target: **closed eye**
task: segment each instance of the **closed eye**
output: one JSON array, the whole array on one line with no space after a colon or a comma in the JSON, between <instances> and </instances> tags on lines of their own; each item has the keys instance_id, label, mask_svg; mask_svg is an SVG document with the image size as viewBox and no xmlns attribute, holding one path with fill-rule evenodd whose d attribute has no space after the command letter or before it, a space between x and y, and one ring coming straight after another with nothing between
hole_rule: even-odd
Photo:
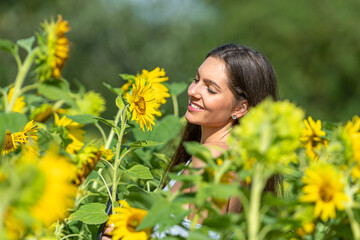
<instances>
[{"instance_id":1,"label":"closed eye","mask_svg":"<svg viewBox=\"0 0 360 240\"><path fill-rule=\"evenodd\" d=\"M212 90L211 89L208 85L207 89L210 94L215 94L218 93Z\"/></svg>"}]
</instances>

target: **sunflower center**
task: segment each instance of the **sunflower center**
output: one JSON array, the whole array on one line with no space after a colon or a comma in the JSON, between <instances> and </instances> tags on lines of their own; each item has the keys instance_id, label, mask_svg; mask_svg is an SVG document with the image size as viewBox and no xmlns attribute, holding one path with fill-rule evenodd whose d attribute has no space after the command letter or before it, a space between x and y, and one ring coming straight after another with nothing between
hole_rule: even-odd
<instances>
[{"instance_id":1,"label":"sunflower center","mask_svg":"<svg viewBox=\"0 0 360 240\"><path fill-rule=\"evenodd\" d=\"M136 108L137 106L138 112L140 112L141 114L145 114L146 112L146 105L145 101L143 97L142 97L138 100L140 101L135 102Z\"/></svg>"},{"instance_id":2,"label":"sunflower center","mask_svg":"<svg viewBox=\"0 0 360 240\"><path fill-rule=\"evenodd\" d=\"M333 197L333 193L334 191L331 187L326 184L325 186L321 187L319 193L320 197L324 202L328 202L332 201Z\"/></svg>"},{"instance_id":3,"label":"sunflower center","mask_svg":"<svg viewBox=\"0 0 360 240\"><path fill-rule=\"evenodd\" d=\"M127 229L131 232L136 232L136 229L140 222L138 218L137 217L133 215L133 216L130 217L127 222Z\"/></svg>"},{"instance_id":4,"label":"sunflower center","mask_svg":"<svg viewBox=\"0 0 360 240\"><path fill-rule=\"evenodd\" d=\"M14 145L14 144L11 132L10 131L6 131L6 133L4 143L3 149L6 151L8 151L13 150L15 146Z\"/></svg>"}]
</instances>

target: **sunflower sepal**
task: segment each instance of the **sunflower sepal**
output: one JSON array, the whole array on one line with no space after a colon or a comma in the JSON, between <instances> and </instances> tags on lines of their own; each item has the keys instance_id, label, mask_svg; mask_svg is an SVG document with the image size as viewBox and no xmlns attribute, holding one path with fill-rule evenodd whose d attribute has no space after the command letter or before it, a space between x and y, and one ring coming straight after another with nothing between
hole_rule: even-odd
<instances>
[{"instance_id":1,"label":"sunflower sepal","mask_svg":"<svg viewBox=\"0 0 360 240\"><path fill-rule=\"evenodd\" d=\"M130 149L135 149L149 147L154 147L162 144L164 143L161 143L153 141L147 140L139 140L141 141L136 141L130 144Z\"/></svg>"},{"instance_id":2,"label":"sunflower sepal","mask_svg":"<svg viewBox=\"0 0 360 240\"><path fill-rule=\"evenodd\" d=\"M123 80L128 81L129 81L129 80L134 82L135 80L135 75L129 74L119 74L119 75Z\"/></svg>"},{"instance_id":3,"label":"sunflower sepal","mask_svg":"<svg viewBox=\"0 0 360 240\"><path fill-rule=\"evenodd\" d=\"M115 94L118 95L122 96L124 93L125 92L121 89L123 88L116 88L111 86L110 84L103 82L103 85L109 90Z\"/></svg>"},{"instance_id":4,"label":"sunflower sepal","mask_svg":"<svg viewBox=\"0 0 360 240\"><path fill-rule=\"evenodd\" d=\"M119 111L123 111L125 107L125 105L122 99L122 98L123 97L117 96L115 103L116 101L116 105L119 109Z\"/></svg>"},{"instance_id":5,"label":"sunflower sepal","mask_svg":"<svg viewBox=\"0 0 360 240\"><path fill-rule=\"evenodd\" d=\"M4 39L0 39L0 50L3 50L12 54L15 58L19 58L18 47L18 46L11 41Z\"/></svg>"},{"instance_id":6,"label":"sunflower sepal","mask_svg":"<svg viewBox=\"0 0 360 240\"><path fill-rule=\"evenodd\" d=\"M33 36L30 37L25 39L21 39L16 42L18 46L19 46L26 50L28 53L31 52L33 43L34 43L35 39L35 37Z\"/></svg>"}]
</instances>

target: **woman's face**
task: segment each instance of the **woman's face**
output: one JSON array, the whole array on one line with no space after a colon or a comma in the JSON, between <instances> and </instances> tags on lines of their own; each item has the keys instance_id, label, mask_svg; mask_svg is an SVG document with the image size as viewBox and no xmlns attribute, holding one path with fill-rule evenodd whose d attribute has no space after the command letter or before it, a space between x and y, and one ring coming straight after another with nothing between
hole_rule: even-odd
<instances>
[{"instance_id":1,"label":"woman's face","mask_svg":"<svg viewBox=\"0 0 360 240\"><path fill-rule=\"evenodd\" d=\"M188 122L202 126L215 127L221 127L233 121L231 117L234 113L236 107L235 100L235 96L229 88L227 82L228 84L229 79L226 68L225 63L220 59L212 57L208 57L201 65L198 69L196 77L188 89L189 101L188 109L185 116Z\"/></svg>"}]
</instances>

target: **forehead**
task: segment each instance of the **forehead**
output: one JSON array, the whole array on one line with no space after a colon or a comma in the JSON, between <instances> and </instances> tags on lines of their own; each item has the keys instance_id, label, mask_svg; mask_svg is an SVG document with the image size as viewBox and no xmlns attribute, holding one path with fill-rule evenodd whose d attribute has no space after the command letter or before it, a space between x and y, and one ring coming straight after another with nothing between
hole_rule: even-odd
<instances>
[{"instance_id":1,"label":"forehead","mask_svg":"<svg viewBox=\"0 0 360 240\"><path fill-rule=\"evenodd\" d=\"M228 79L229 79L225 63L220 59L218 58L212 57L210 56L201 64L198 70L199 77L203 79L207 79L211 80L215 82L222 87L228 86Z\"/></svg>"}]
</instances>

